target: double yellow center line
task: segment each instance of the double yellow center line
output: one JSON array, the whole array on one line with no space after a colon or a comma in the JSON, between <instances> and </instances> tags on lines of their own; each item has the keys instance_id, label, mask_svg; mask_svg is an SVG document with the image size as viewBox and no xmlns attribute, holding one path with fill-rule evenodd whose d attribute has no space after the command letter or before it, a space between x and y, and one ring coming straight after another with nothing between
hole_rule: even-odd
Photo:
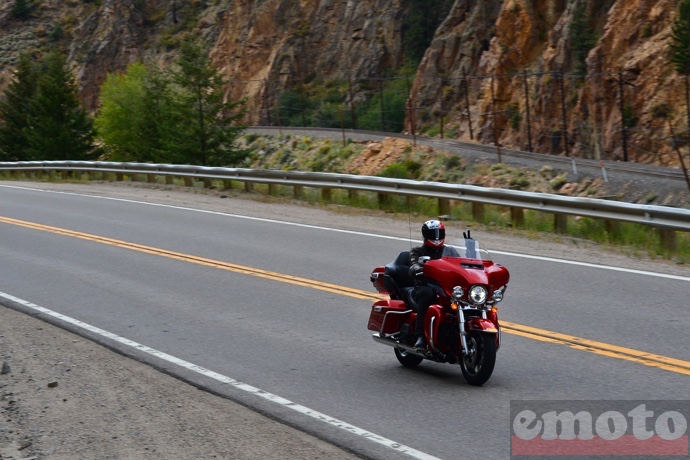
<instances>
[{"instance_id":1,"label":"double yellow center line","mask_svg":"<svg viewBox=\"0 0 690 460\"><path fill-rule=\"evenodd\" d=\"M377 300L382 297L374 293L300 277L283 274L167 250L80 232L0 216L0 222L4 223L81 239L192 263L248 275L305 287L363 300ZM690 376L690 362L596 341L505 321L501 321L502 330L511 334L540 341L565 345L576 349L590 352L605 356L638 363Z\"/></svg>"}]
</instances>

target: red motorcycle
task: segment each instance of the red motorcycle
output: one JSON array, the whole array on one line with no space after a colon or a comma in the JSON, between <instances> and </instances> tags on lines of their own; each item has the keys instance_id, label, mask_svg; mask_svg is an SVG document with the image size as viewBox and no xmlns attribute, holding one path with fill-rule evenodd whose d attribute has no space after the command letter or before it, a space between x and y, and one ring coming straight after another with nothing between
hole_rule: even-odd
<instances>
[{"instance_id":1,"label":"red motorcycle","mask_svg":"<svg viewBox=\"0 0 690 460\"><path fill-rule=\"evenodd\" d=\"M446 245L441 259L433 260L422 258L424 279L436 294L436 300L428 309L424 319L424 330L428 346L424 348L415 348L416 304L412 295L414 282L409 272L409 251L403 251L389 264L375 268L371 275L371 281L378 292L390 296L373 304L367 329L377 332L372 336L375 341L394 347L395 355L404 367L415 367L424 359L442 363L459 364L465 379L471 385L483 385L490 377L493 371L501 337L496 305L503 299L509 279L509 271L504 267L492 262L489 253L467 234L464 239L450 242Z\"/></svg>"}]
</instances>

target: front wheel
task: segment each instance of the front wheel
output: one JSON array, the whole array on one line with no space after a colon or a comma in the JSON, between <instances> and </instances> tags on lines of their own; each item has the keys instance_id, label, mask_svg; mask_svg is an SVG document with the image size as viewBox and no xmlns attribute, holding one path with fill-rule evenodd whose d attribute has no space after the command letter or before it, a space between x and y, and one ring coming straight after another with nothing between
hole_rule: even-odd
<instances>
[{"instance_id":1,"label":"front wheel","mask_svg":"<svg viewBox=\"0 0 690 460\"><path fill-rule=\"evenodd\" d=\"M411 368L415 367L420 364L423 358L408 352L402 349L394 348L395 354L398 360L404 367Z\"/></svg>"},{"instance_id":2,"label":"front wheel","mask_svg":"<svg viewBox=\"0 0 690 460\"><path fill-rule=\"evenodd\" d=\"M468 352L462 356L460 363L463 375L466 380L470 385L481 386L489 379L494 369L496 357L496 345L495 334L474 332L470 332L466 338L467 340Z\"/></svg>"}]
</instances>

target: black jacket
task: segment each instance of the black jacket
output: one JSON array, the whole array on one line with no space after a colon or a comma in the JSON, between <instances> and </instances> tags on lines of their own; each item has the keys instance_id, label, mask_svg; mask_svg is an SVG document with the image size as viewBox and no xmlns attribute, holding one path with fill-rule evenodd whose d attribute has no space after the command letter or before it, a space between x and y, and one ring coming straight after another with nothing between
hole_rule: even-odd
<instances>
[{"instance_id":1,"label":"black jacket","mask_svg":"<svg viewBox=\"0 0 690 460\"><path fill-rule=\"evenodd\" d=\"M440 259L443 255L445 246L441 246L436 248L424 245L411 249L410 254L410 267L409 272L415 281L415 284L421 284L426 282L423 276L414 276L422 270L423 265L419 261L419 257L428 256L431 260Z\"/></svg>"}]
</instances>

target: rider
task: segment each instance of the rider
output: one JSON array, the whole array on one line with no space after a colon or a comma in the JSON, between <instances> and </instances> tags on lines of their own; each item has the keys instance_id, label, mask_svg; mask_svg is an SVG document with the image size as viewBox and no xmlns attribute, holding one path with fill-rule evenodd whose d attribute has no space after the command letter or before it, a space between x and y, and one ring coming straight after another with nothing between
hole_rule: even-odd
<instances>
[{"instance_id":1,"label":"rider","mask_svg":"<svg viewBox=\"0 0 690 460\"><path fill-rule=\"evenodd\" d=\"M410 252L410 268L409 272L415 281L415 285L412 295L417 305L417 316L415 332L416 339L415 348L423 348L427 345L424 333L424 320L425 314L428 308L433 302L435 298L434 291L428 285L423 275L423 264L419 262L420 257L427 256L431 259L439 259L444 255L445 228L444 224L437 220L427 220L422 227L423 245L413 248Z\"/></svg>"}]
</instances>

